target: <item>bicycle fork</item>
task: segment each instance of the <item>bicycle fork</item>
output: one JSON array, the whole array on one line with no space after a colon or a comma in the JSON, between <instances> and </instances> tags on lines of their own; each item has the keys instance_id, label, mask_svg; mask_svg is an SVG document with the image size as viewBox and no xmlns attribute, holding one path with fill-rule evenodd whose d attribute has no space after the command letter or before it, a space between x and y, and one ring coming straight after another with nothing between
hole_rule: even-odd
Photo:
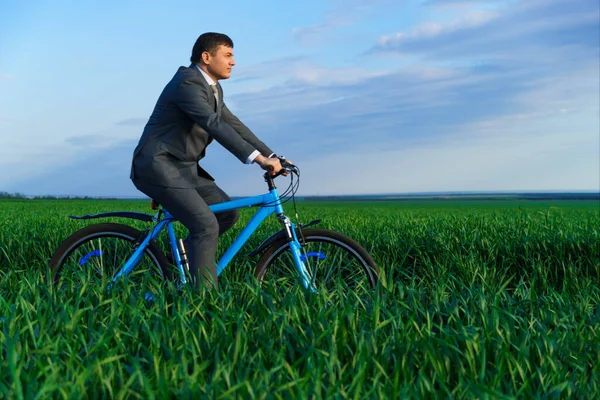
<instances>
[{"instance_id":1,"label":"bicycle fork","mask_svg":"<svg viewBox=\"0 0 600 400\"><path fill-rule=\"evenodd\" d=\"M279 214L278 217L283 226L286 233L288 244L297 270L302 281L304 287L312 292L316 292L316 289L314 285L314 280L311 276L302 258L301 251L302 246L298 239L293 225L288 217L283 214Z\"/></svg>"}]
</instances>

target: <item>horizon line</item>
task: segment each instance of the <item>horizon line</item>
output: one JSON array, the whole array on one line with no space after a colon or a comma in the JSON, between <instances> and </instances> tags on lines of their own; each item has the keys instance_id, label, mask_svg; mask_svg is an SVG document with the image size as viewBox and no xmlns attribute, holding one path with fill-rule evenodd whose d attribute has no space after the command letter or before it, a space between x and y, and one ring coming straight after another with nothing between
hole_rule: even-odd
<instances>
[{"instance_id":1,"label":"horizon line","mask_svg":"<svg viewBox=\"0 0 600 400\"><path fill-rule=\"evenodd\" d=\"M600 190L484 190L480 191L474 190L467 190L463 191L435 191L403 192L372 193L350 194L309 194L295 196L299 198L320 198L343 197L379 197L402 196L425 196L448 195L487 195L534 194L596 194L600 195ZM0 196L28 198L30 199L47 197L66 198L116 199L141 200L150 199L146 196L142 196L102 195L103 196L64 194L60 195L54 194L33 195L17 192L12 193L0 191ZM230 195L231 198L239 198L252 197L252 195L248 196L241 195Z\"/></svg>"}]
</instances>

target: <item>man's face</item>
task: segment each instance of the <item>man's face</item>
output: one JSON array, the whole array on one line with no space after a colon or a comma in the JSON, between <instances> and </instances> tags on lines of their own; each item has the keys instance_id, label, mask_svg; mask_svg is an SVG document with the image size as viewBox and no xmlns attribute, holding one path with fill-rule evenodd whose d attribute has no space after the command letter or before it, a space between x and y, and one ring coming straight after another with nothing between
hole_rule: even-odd
<instances>
[{"instance_id":1,"label":"man's face","mask_svg":"<svg viewBox=\"0 0 600 400\"><path fill-rule=\"evenodd\" d=\"M218 80L223 79L228 79L230 76L232 67L235 65L233 48L222 45L219 45L213 55L205 51L202 56L204 61L207 65L207 69L210 75Z\"/></svg>"}]
</instances>

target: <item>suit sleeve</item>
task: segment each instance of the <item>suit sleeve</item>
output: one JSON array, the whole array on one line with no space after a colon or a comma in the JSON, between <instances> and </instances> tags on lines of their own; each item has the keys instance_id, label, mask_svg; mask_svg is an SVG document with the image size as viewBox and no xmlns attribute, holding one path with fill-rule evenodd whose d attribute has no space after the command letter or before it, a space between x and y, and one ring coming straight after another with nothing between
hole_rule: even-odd
<instances>
[{"instance_id":1,"label":"suit sleeve","mask_svg":"<svg viewBox=\"0 0 600 400\"><path fill-rule=\"evenodd\" d=\"M274 153L268 146L258 139L258 137L245 125L223 104L222 111L221 111L223 120L233 128L245 141L251 145L263 155L263 156L268 157Z\"/></svg>"},{"instance_id":2,"label":"suit sleeve","mask_svg":"<svg viewBox=\"0 0 600 400\"><path fill-rule=\"evenodd\" d=\"M255 149L252 144L242 138L234 128L220 117L209 105L206 92L200 88L198 83L192 77L181 82L178 86L174 101L177 106L212 137L238 158L241 162L245 163L249 155L255 151Z\"/></svg>"}]
</instances>

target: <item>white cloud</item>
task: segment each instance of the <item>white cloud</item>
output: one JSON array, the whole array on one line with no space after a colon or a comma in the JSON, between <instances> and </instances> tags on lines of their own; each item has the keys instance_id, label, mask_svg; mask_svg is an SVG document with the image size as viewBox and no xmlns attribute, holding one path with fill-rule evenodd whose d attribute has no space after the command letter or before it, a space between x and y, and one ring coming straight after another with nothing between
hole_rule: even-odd
<instances>
[{"instance_id":1,"label":"white cloud","mask_svg":"<svg viewBox=\"0 0 600 400\"><path fill-rule=\"evenodd\" d=\"M19 123L15 121L8 122L0 120L0 132L11 132L13 135L0 135L0 169L9 173L0 174L0 191L23 182L27 183L40 178L43 182L47 176L52 176L51 181L58 182L62 181L64 172L90 168L93 172L95 165L88 165L90 155L102 152L109 154L116 147L120 146L123 140L133 140L139 138L140 131L131 126L115 126L105 131L91 132L87 134L80 132L78 136L55 135L49 134L40 138L39 134L40 128L37 123ZM13 190L30 194L37 184L30 187L20 187ZM98 175L111 174L99 167L96 172ZM132 144L127 157L131 157L135 144ZM68 132L74 132L71 127ZM19 164L19 168L13 167Z\"/></svg>"},{"instance_id":2,"label":"white cloud","mask_svg":"<svg viewBox=\"0 0 600 400\"><path fill-rule=\"evenodd\" d=\"M393 46L398 44L405 40L415 40L425 38L431 38L465 29L481 26L498 17L499 13L494 11L476 10L468 13L455 21L447 23L431 22L426 22L416 26L410 33L399 32L391 36L385 35L379 38L378 45L384 48L389 46Z\"/></svg>"},{"instance_id":3,"label":"white cloud","mask_svg":"<svg viewBox=\"0 0 600 400\"><path fill-rule=\"evenodd\" d=\"M387 70L376 70L359 67L329 67L321 63L315 62L305 57L295 57L293 58L284 58L271 60L248 67L242 67L236 70L236 74L232 81L231 89L227 91L228 96L233 95L265 91L265 87L275 87L301 83L320 86L327 86L341 84L349 84L361 82L371 78L385 76L393 71ZM442 68L426 68L422 74L442 73Z\"/></svg>"},{"instance_id":4,"label":"white cloud","mask_svg":"<svg viewBox=\"0 0 600 400\"><path fill-rule=\"evenodd\" d=\"M442 8L471 8L475 6L502 6L508 3L516 1L514 0L428 0L423 3L424 5Z\"/></svg>"},{"instance_id":5,"label":"white cloud","mask_svg":"<svg viewBox=\"0 0 600 400\"><path fill-rule=\"evenodd\" d=\"M495 11L480 10L452 22L443 23L431 22L419 25L410 32L401 32L391 35L383 36L373 48L372 52L392 53L425 57L445 62L461 59L509 59L515 61L524 58L531 59L531 52L545 52L553 54L569 46L576 48L596 48L595 56L597 60L599 6L597 2L586 0L532 0L508 5Z\"/></svg>"},{"instance_id":6,"label":"white cloud","mask_svg":"<svg viewBox=\"0 0 600 400\"><path fill-rule=\"evenodd\" d=\"M329 2L330 4L329 8L323 17L324 22L305 27L296 27L292 29L292 34L296 41L302 45L312 45L320 42L324 40L325 35L336 29L353 25L359 20L375 15L385 10L384 6L394 2L393 0L334 0Z\"/></svg>"},{"instance_id":7,"label":"white cloud","mask_svg":"<svg viewBox=\"0 0 600 400\"><path fill-rule=\"evenodd\" d=\"M523 116L517 115L483 122L479 126L465 127L466 132L448 136L435 142L403 149L330 154L323 158L302 159L304 178L303 192L322 195L376 193L402 193L436 191L490 191L505 190L514 191L537 190L600 190L600 161L597 156L600 145L600 139L585 131L540 130L535 126L539 119L523 125ZM489 134L490 126L501 135Z\"/></svg>"},{"instance_id":8,"label":"white cloud","mask_svg":"<svg viewBox=\"0 0 600 400\"><path fill-rule=\"evenodd\" d=\"M292 28L292 35L300 44L304 45L308 45L312 44L316 41L318 41L322 38L324 34L328 32L332 29L343 26L343 24L335 21L329 21L328 23L322 24L318 24L305 27L298 27Z\"/></svg>"}]
</instances>

